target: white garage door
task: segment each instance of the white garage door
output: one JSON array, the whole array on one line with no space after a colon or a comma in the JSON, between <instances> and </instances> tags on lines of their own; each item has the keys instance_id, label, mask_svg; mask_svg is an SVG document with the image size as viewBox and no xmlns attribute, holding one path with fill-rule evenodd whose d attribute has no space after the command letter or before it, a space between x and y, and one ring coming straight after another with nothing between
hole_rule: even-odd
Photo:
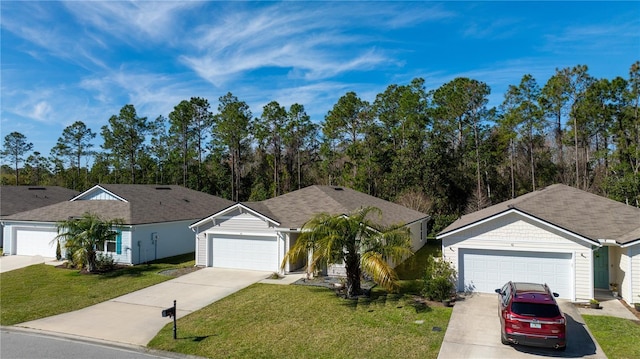
<instances>
[{"instance_id":1,"label":"white garage door","mask_svg":"<svg viewBox=\"0 0 640 359\"><path fill-rule=\"evenodd\" d=\"M212 235L210 239L212 251L208 254L212 255L213 261L212 263L213 267L256 270L267 271L277 271L279 267L276 236L258 236Z\"/></svg>"},{"instance_id":2,"label":"white garage door","mask_svg":"<svg viewBox=\"0 0 640 359\"><path fill-rule=\"evenodd\" d=\"M56 245L53 241L57 235L57 231L54 229L46 230L48 229L36 230L32 229L24 230L19 229L15 231L16 237L15 241L16 245L16 249L15 253L19 255L40 255L44 257L56 257Z\"/></svg>"},{"instance_id":3,"label":"white garage door","mask_svg":"<svg viewBox=\"0 0 640 359\"><path fill-rule=\"evenodd\" d=\"M551 290L559 294L561 298L572 299L572 286L571 253L532 252L514 251L497 251L462 249L460 253L462 266L459 270L459 291L471 290L477 292L492 293L497 288L499 288L509 281L521 282L544 283L548 284Z\"/></svg>"}]
</instances>

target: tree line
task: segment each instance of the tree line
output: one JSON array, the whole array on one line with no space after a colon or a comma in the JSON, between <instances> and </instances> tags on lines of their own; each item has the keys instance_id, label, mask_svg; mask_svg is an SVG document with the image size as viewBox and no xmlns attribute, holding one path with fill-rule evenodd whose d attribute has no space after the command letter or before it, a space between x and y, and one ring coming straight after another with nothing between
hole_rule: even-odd
<instances>
[{"instance_id":1,"label":"tree line","mask_svg":"<svg viewBox=\"0 0 640 359\"><path fill-rule=\"evenodd\" d=\"M363 100L354 92L348 92L337 101L321 121L312 121L302 104L296 103L287 108L274 101L264 106L260 117L254 117L247 103L230 93L220 97L215 112L207 99L198 97L181 101L166 118L162 115L152 120L138 115L133 104L127 104L99 130L104 143L96 150L91 142L98 135L80 120L65 128L48 156L32 151L33 146L22 133L14 132L5 136L1 154L11 165L2 166L2 184L58 185L82 191L97 183L178 184L237 201L254 201L266 199L313 184L345 186L431 214L437 230L459 216L554 183L563 183L640 207L640 65L640 60L631 65L628 78L600 79L592 77L585 65L559 69L542 85L527 73L519 83L509 86L499 107L488 107L489 85L463 76L428 92L421 77L403 85L391 84L371 102Z\"/></svg>"}]
</instances>

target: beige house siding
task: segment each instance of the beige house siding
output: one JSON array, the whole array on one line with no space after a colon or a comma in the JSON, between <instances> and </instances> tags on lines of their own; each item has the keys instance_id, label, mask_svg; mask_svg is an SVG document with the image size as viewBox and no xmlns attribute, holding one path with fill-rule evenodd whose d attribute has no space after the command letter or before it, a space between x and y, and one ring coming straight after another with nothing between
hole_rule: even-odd
<instances>
[{"instance_id":1,"label":"beige house siding","mask_svg":"<svg viewBox=\"0 0 640 359\"><path fill-rule=\"evenodd\" d=\"M443 237L443 258L459 268L459 257L460 249L480 249L510 251L545 252L568 253L572 254L575 300L582 301L590 299L592 291L592 274L591 251L589 244L566 233L517 213L509 213L485 222Z\"/></svg>"},{"instance_id":2,"label":"beige house siding","mask_svg":"<svg viewBox=\"0 0 640 359\"><path fill-rule=\"evenodd\" d=\"M426 220L422 220L413 223L407 226L410 229L412 241L411 242L412 249L414 252L420 249L426 243L427 231Z\"/></svg>"},{"instance_id":3,"label":"beige house siding","mask_svg":"<svg viewBox=\"0 0 640 359\"><path fill-rule=\"evenodd\" d=\"M632 303L636 303L640 302L640 244L636 244L636 245L628 247L628 251L631 262L631 267L630 265L631 272L633 285L631 294L628 302Z\"/></svg>"}]
</instances>

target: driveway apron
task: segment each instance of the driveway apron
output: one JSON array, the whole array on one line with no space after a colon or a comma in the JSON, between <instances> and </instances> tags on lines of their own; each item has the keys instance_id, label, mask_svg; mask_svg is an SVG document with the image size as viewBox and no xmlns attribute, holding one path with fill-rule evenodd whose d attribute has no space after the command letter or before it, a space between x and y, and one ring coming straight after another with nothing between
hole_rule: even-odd
<instances>
[{"instance_id":1,"label":"driveway apron","mask_svg":"<svg viewBox=\"0 0 640 359\"><path fill-rule=\"evenodd\" d=\"M80 337L145 346L165 325L171 322L171 318L161 316L161 310L173 306L173 300L177 301L177 318L182 317L263 279L272 273L268 272L216 268L204 268L186 275L79 310L19 324L17 326L54 332Z\"/></svg>"},{"instance_id":2,"label":"driveway apron","mask_svg":"<svg viewBox=\"0 0 640 359\"><path fill-rule=\"evenodd\" d=\"M480 294L474 293L456 302L450 320L439 354L438 359L489 358L529 358L543 356L547 357L586 358L607 358L598 344L589 332L581 316L573 304L567 301L559 301L559 305L567 318L567 350L563 352L551 349L501 344L500 337L500 321L498 315L498 302L496 294Z\"/></svg>"},{"instance_id":3,"label":"driveway apron","mask_svg":"<svg viewBox=\"0 0 640 359\"><path fill-rule=\"evenodd\" d=\"M2 273L22 268L33 265L44 263L48 261L55 261L55 258L50 258L44 257L37 255L32 256L16 255L12 255L10 256L0 256L0 273Z\"/></svg>"}]
</instances>

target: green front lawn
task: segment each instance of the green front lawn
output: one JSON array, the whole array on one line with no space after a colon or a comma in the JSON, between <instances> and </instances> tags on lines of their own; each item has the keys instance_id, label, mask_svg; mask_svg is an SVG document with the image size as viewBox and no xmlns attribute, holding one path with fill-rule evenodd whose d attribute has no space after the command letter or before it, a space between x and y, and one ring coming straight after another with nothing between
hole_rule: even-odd
<instances>
[{"instance_id":1,"label":"green front lawn","mask_svg":"<svg viewBox=\"0 0 640 359\"><path fill-rule=\"evenodd\" d=\"M415 304L411 296L407 295L372 296L372 300L355 301L338 298L332 291L325 288L293 285L255 284L178 320L178 340L172 340L172 324L168 324L147 346L153 348L206 357L263 358L390 358L394 357L411 358L437 358L452 309L439 306L430 307Z\"/></svg>"},{"instance_id":2,"label":"green front lawn","mask_svg":"<svg viewBox=\"0 0 640 359\"><path fill-rule=\"evenodd\" d=\"M605 353L609 358L618 358L622 359L627 358L640 358L640 344L638 341L640 338L640 322L621 318L604 316L582 315L589 329Z\"/></svg>"},{"instance_id":3,"label":"green front lawn","mask_svg":"<svg viewBox=\"0 0 640 359\"><path fill-rule=\"evenodd\" d=\"M129 267L103 274L80 274L78 270L62 269L43 264L28 267L0 274L0 324L5 326L81 309L173 278L158 274L161 270L184 267L194 267L194 253L184 255L160 260L153 263Z\"/></svg>"},{"instance_id":4,"label":"green front lawn","mask_svg":"<svg viewBox=\"0 0 640 359\"><path fill-rule=\"evenodd\" d=\"M427 256L442 257L441 248L442 244L440 240L430 239L422 248L417 251L414 255L398 265L395 269L400 279L404 280L423 279L426 270Z\"/></svg>"}]
</instances>

